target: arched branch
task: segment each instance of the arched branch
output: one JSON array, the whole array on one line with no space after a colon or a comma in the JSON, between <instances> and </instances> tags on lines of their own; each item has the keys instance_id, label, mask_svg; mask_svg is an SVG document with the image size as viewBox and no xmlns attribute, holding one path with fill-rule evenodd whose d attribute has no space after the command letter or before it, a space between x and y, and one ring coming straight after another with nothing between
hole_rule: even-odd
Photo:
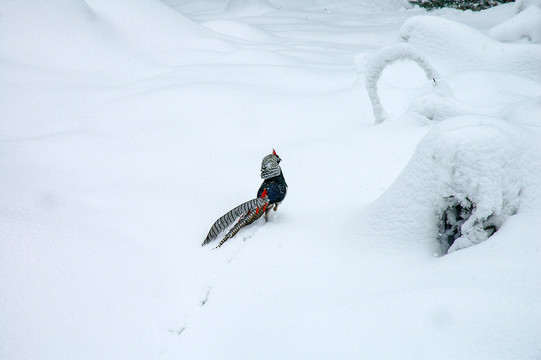
<instances>
[{"instance_id":1,"label":"arched branch","mask_svg":"<svg viewBox=\"0 0 541 360\"><path fill-rule=\"evenodd\" d=\"M375 118L375 124L378 124L389 118L381 103L378 93L378 82L385 68L395 62L408 60L413 61L423 70L428 80L432 81L434 87L438 86L442 87L446 94L450 93L447 86L443 85L439 74L432 66L425 57L409 44L401 43L385 47L381 49L369 59L367 66L365 82L369 97L371 101Z\"/></svg>"}]
</instances>

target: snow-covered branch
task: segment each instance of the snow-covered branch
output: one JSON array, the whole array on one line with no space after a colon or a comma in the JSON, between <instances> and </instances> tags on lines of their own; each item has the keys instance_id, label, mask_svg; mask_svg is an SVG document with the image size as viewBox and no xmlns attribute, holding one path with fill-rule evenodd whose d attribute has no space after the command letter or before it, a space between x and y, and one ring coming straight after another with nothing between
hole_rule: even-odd
<instances>
[{"instance_id":1,"label":"snow-covered branch","mask_svg":"<svg viewBox=\"0 0 541 360\"><path fill-rule=\"evenodd\" d=\"M385 47L380 50L369 59L366 72L366 86L372 105L375 118L375 124L378 124L389 118L388 117L381 103L378 93L378 82L385 68L395 62L408 60L413 61L423 70L428 80L432 81L434 87L439 87L443 94L448 94L449 91L446 85L442 84L439 74L423 55L410 45L404 43L400 43Z\"/></svg>"}]
</instances>

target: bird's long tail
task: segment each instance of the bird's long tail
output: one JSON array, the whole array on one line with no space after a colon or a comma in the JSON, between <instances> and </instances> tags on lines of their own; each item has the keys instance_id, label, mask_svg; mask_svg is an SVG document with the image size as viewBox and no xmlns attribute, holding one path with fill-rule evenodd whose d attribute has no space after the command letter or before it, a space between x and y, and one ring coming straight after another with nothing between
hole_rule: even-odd
<instances>
[{"instance_id":1,"label":"bird's long tail","mask_svg":"<svg viewBox=\"0 0 541 360\"><path fill-rule=\"evenodd\" d=\"M264 214L268 203L266 191L259 197L246 202L234 208L219 218L212 226L207 236L203 242L202 246L207 244L217 238L219 234L229 227L232 223L237 222L224 237L224 239L219 243L218 248L226 241L236 235L243 227L252 223Z\"/></svg>"}]
</instances>

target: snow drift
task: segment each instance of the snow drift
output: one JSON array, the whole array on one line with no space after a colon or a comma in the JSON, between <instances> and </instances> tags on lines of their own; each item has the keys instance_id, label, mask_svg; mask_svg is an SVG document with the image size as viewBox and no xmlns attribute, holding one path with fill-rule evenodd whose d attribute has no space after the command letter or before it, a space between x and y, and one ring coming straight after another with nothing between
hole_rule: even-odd
<instances>
[{"instance_id":1,"label":"snow drift","mask_svg":"<svg viewBox=\"0 0 541 360\"><path fill-rule=\"evenodd\" d=\"M128 2L117 0L112 1L52 0L54 1L5 2L0 33L2 45L0 52L2 58L14 62L50 68L70 70L96 70L108 71L112 69L124 73L143 70L155 65L184 64L209 58L233 49L233 45L219 39L219 35L185 17L157 0Z\"/></svg>"},{"instance_id":2,"label":"snow drift","mask_svg":"<svg viewBox=\"0 0 541 360\"><path fill-rule=\"evenodd\" d=\"M541 59L541 46L527 44L501 43L468 26L442 18L431 16L422 16L409 18L401 28L400 39L408 43L426 55L433 65L444 76L451 73L475 70L510 72L524 76L531 77L541 82L541 68L534 59Z\"/></svg>"},{"instance_id":3,"label":"snow drift","mask_svg":"<svg viewBox=\"0 0 541 360\"><path fill-rule=\"evenodd\" d=\"M541 42L541 9L537 6L531 5L510 19L490 29L488 35L497 40L507 42L513 42L525 39L530 42L535 43Z\"/></svg>"}]
</instances>

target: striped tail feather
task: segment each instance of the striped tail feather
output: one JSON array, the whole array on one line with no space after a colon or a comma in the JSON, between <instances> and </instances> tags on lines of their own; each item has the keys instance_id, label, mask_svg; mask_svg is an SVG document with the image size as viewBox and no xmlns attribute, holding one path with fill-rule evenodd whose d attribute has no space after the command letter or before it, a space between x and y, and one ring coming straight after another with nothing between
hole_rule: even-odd
<instances>
[{"instance_id":1,"label":"striped tail feather","mask_svg":"<svg viewBox=\"0 0 541 360\"><path fill-rule=\"evenodd\" d=\"M216 248L220 247L229 239L233 237L243 228L248 225L249 225L261 217L265 213L268 203L264 203L262 207L255 208L255 211L250 211L246 214L238 221L236 225L231 228L221 241Z\"/></svg>"},{"instance_id":2,"label":"striped tail feather","mask_svg":"<svg viewBox=\"0 0 541 360\"><path fill-rule=\"evenodd\" d=\"M207 244L217 238L219 234L229 227L233 223L238 220L238 222L233 229L228 233L229 237L228 238L232 237L243 227L256 220L258 220L249 215L251 214L262 213L265 211L260 211L267 203L266 195L261 197L250 200L234 208L218 219L212 226L207 236L203 242L202 246ZM227 239L219 244L220 247ZM248 224L246 221L252 219ZM239 227L239 225L244 223L245 224ZM236 230L234 234L233 230Z\"/></svg>"}]
</instances>

